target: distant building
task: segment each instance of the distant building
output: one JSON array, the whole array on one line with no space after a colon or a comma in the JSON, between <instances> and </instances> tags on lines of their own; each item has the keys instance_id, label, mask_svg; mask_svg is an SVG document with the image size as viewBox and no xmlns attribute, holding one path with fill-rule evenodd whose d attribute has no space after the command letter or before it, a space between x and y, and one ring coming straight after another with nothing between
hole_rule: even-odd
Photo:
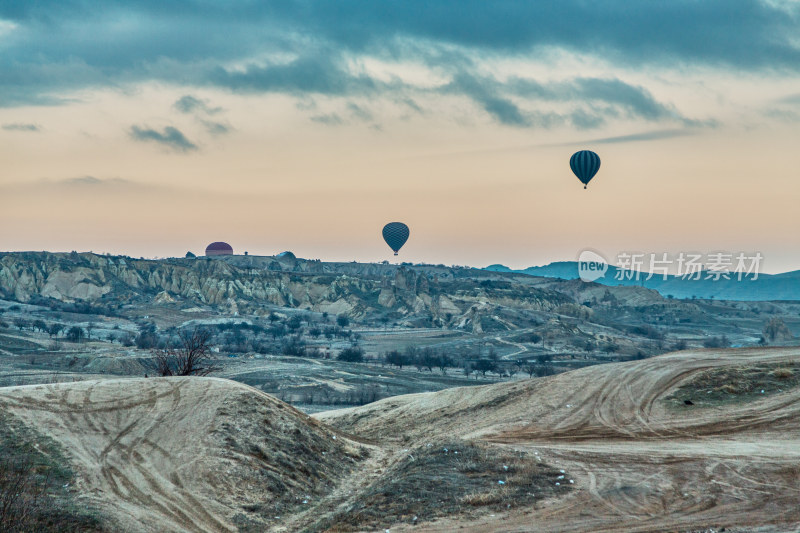
<instances>
[{"instance_id":1,"label":"distant building","mask_svg":"<svg viewBox=\"0 0 800 533\"><path fill-rule=\"evenodd\" d=\"M290 251L285 251L277 255L278 258L295 260L296 256Z\"/></svg>"},{"instance_id":2,"label":"distant building","mask_svg":"<svg viewBox=\"0 0 800 533\"><path fill-rule=\"evenodd\" d=\"M206 247L205 254L207 256L222 256L233 255L233 248L228 244L224 242L213 242Z\"/></svg>"}]
</instances>

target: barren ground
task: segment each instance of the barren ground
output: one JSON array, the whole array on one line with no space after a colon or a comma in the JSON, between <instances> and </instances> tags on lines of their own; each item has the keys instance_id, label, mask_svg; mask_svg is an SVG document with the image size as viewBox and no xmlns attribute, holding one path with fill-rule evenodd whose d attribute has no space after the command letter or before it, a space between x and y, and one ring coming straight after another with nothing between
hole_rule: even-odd
<instances>
[{"instance_id":1,"label":"barren ground","mask_svg":"<svg viewBox=\"0 0 800 533\"><path fill-rule=\"evenodd\" d=\"M380 440L429 438L435 434L461 435L536 454L543 461L571 473L577 489L563 498L546 500L505 514L496 513L477 520L443 520L421 526L395 525L391 531L450 531L461 526L471 531L691 531L725 527L727 531L796 531L800 529L800 387L768 391L758 398L711 407L691 406L676 410L667 399L678 387L710 369L738 368L766 364L784 367L796 364L800 356L797 349L744 349L720 351L704 350L670 354L638 362L598 366L535 381L391 398L365 407L322 414L318 418L348 431Z\"/></svg>"},{"instance_id":2,"label":"barren ground","mask_svg":"<svg viewBox=\"0 0 800 533\"><path fill-rule=\"evenodd\" d=\"M798 348L685 351L633 362L596 366L545 378L389 398L363 407L322 413L312 418L256 390L227 380L195 378L113 379L0 389L1 408L60 443L79 476L81 496L104 512L114 531L308 531L329 530L454 531L698 531L797 531L800 527L800 388L788 373L768 374L787 385L713 404L676 405L676 398L693 399L704 390L697 381L726 372L752 378L745 368L795 368L800 356ZM458 459L439 445L456 442L470 460ZM556 488L572 479L571 490Z\"/></svg>"}]
</instances>

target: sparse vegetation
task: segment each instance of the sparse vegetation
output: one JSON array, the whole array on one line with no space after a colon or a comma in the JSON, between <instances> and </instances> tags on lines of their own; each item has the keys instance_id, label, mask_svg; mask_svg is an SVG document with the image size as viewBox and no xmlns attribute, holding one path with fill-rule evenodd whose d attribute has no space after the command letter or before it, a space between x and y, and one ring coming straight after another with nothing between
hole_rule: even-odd
<instances>
[{"instance_id":1,"label":"sparse vegetation","mask_svg":"<svg viewBox=\"0 0 800 533\"><path fill-rule=\"evenodd\" d=\"M104 530L96 514L79 509L75 500L75 494L70 487L74 482L74 476L61 452L53 441L23 426L8 414L0 413L0 531L25 533L100 532Z\"/></svg>"},{"instance_id":2,"label":"sparse vegetation","mask_svg":"<svg viewBox=\"0 0 800 533\"><path fill-rule=\"evenodd\" d=\"M497 511L526 506L553 496L566 494L571 489L568 476L528 455L488 445L458 440L449 440L425 444L412 449L374 484L368 487L349 510L314 526L314 530L348 531L385 529L396 523L418 524L444 516L462 515L473 516L493 510Z\"/></svg>"},{"instance_id":3,"label":"sparse vegetation","mask_svg":"<svg viewBox=\"0 0 800 533\"><path fill-rule=\"evenodd\" d=\"M668 399L671 403L682 406L685 400L690 400L696 406L711 406L733 402L757 399L769 395L784 392L800 385L800 362L790 364L763 364L748 366L715 368L701 372L677 389Z\"/></svg>"},{"instance_id":4,"label":"sparse vegetation","mask_svg":"<svg viewBox=\"0 0 800 533\"><path fill-rule=\"evenodd\" d=\"M773 316L765 325L762 334L769 342L773 342L781 340L788 340L792 338L792 334L788 327L782 319Z\"/></svg>"},{"instance_id":5,"label":"sparse vegetation","mask_svg":"<svg viewBox=\"0 0 800 533\"><path fill-rule=\"evenodd\" d=\"M337 359L341 361L358 363L363 362L364 358L364 352L362 348L358 346L354 345L344 349L338 354Z\"/></svg>"},{"instance_id":6,"label":"sparse vegetation","mask_svg":"<svg viewBox=\"0 0 800 533\"><path fill-rule=\"evenodd\" d=\"M82 341L85 337L85 332L83 328L76 326L71 326L67 331L66 335L66 339L73 343L77 343Z\"/></svg>"},{"instance_id":7,"label":"sparse vegetation","mask_svg":"<svg viewBox=\"0 0 800 533\"><path fill-rule=\"evenodd\" d=\"M245 512L237 521L241 531L256 533L266 529L262 520L273 523L276 515L290 514L323 497L329 492L333 481L347 474L369 455L366 449L357 447L343 438L306 420L285 406L246 393L235 402L221 407L218 413L224 421L209 437L223 450L235 472L215 472L210 475L224 484L235 483L237 490L246 487L250 503L243 508Z\"/></svg>"},{"instance_id":8,"label":"sparse vegetation","mask_svg":"<svg viewBox=\"0 0 800 533\"><path fill-rule=\"evenodd\" d=\"M205 376L219 369L214 363L210 353L211 347L209 343L210 332L204 329L196 328L194 330L182 332L180 336L180 344L175 347L170 347L155 353L155 364L158 375L163 376Z\"/></svg>"},{"instance_id":9,"label":"sparse vegetation","mask_svg":"<svg viewBox=\"0 0 800 533\"><path fill-rule=\"evenodd\" d=\"M731 346L730 340L724 335L709 338L703 341L703 346L706 348L726 348Z\"/></svg>"}]
</instances>

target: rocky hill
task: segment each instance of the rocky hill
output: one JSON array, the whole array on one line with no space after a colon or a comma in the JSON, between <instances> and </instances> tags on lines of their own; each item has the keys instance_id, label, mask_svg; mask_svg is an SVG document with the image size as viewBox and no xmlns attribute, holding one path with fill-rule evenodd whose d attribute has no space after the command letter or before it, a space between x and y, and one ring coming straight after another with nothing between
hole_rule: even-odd
<instances>
[{"instance_id":1,"label":"rocky hill","mask_svg":"<svg viewBox=\"0 0 800 533\"><path fill-rule=\"evenodd\" d=\"M581 350L626 348L628 355L662 353L666 329L702 342L707 335L729 335L732 341L745 344L758 341L764 322L760 312L797 317L795 307L725 305L665 298L651 288L632 286L610 287L595 283L440 265L333 263L287 257L234 256L211 258L175 258L152 260L82 253L21 252L0 254L0 299L31 304L61 312L77 312L155 320L159 328L179 325L194 318L248 317L253 321L279 313L285 320L297 313L304 322L329 324L342 314L362 327L441 328L495 337L498 333L525 330L538 332L536 338L496 341L518 353L529 352L539 335L546 337L552 349L554 339ZM25 310L11 311L6 320L31 320ZM70 317L40 315L45 318L70 322ZM92 318L73 316L71 321L85 323ZM628 343L630 335L642 337L641 342ZM787 324L793 333L799 325L790 320Z\"/></svg>"},{"instance_id":2,"label":"rocky hill","mask_svg":"<svg viewBox=\"0 0 800 533\"><path fill-rule=\"evenodd\" d=\"M391 313L395 319L420 317L435 324L455 324L470 321L487 305L502 305L519 309L546 311L573 300L569 296L552 289L552 280L542 289L536 286L541 280L524 276L501 275L474 270L432 266L403 266L378 264L334 263L265 257L239 256L215 258L149 260L81 253L26 252L0 254L0 290L6 298L26 303L40 298L114 306L147 302L162 303L182 302L186 305L204 305L252 314L265 313L268 306L287 307L359 318L370 314Z\"/></svg>"}]
</instances>

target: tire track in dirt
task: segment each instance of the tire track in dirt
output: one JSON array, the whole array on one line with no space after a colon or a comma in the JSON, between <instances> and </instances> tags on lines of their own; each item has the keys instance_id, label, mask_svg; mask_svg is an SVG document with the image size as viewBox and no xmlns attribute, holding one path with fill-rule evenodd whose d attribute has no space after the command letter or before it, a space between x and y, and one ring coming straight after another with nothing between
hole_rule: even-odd
<instances>
[{"instance_id":1,"label":"tire track in dirt","mask_svg":"<svg viewBox=\"0 0 800 533\"><path fill-rule=\"evenodd\" d=\"M747 405L671 413L659 404L675 388L698 373L719 365L739 365L764 361L762 353L757 360L737 355L710 360L674 361L675 357L650 360L615 373L600 375L591 399L578 406L584 411L580 417L566 417L549 432L540 424L499 434L487 439L516 447L535 446L538 451L547 450L575 476L581 478L585 495L576 498L589 508L601 506L597 514L605 523L585 522L586 531L659 531L684 528L689 529L723 524L747 526L778 524L800 527L800 474L796 461L800 455L800 434L797 423L800 413L800 391L786 392ZM550 532L583 528L574 521L575 502L561 508L556 501L542 527ZM779 445L767 456L755 459L747 452L768 436L760 436L754 430L780 431L787 448L783 455ZM788 355L767 357L770 362L796 361L799 353L791 350ZM552 523L560 517L569 527ZM676 451L682 459L670 459ZM508 531L525 531L509 526Z\"/></svg>"},{"instance_id":2,"label":"tire track in dirt","mask_svg":"<svg viewBox=\"0 0 800 533\"><path fill-rule=\"evenodd\" d=\"M344 493L371 475L359 468L359 452L363 445L263 393L239 383L216 378L153 378L145 379L121 379L0 389L0 409L7 409L23 423L35 428L61 444L78 475L76 490L110 520L109 530L125 532L233 532L243 520L252 530L266 530L276 523L261 512L271 505L284 505L283 491L319 494L322 486L334 488L333 495L316 498L323 506L303 507L305 514L298 514L292 530L301 530L315 519L315 509L324 510L324 505L335 505ZM383 456L383 451L375 447L374 464ZM383 471L376 465L375 476ZM343 476L348 484L338 483Z\"/></svg>"},{"instance_id":3,"label":"tire track in dirt","mask_svg":"<svg viewBox=\"0 0 800 533\"><path fill-rule=\"evenodd\" d=\"M151 380L144 383L140 381L127 393L124 381L91 382L74 388L57 384L40 387L22 394L0 392L0 401L27 420L60 418L68 431L88 438L64 443L80 464L86 465L88 476L85 484L92 486L91 492L96 495L108 491L113 497L121 530L219 532L235 531L235 527L223 517L213 512L213 502L195 496L182 487L181 472L183 464L175 464L175 442L166 449L160 444L174 440L171 429L182 433L195 422L191 419L203 410L191 408L201 406L207 401L208 383L193 383L193 394L187 403L180 392L188 384L186 380ZM202 450L195 448L188 453L202 454ZM148 509L145 516L137 509Z\"/></svg>"},{"instance_id":4,"label":"tire track in dirt","mask_svg":"<svg viewBox=\"0 0 800 533\"><path fill-rule=\"evenodd\" d=\"M787 390L745 403L708 407L682 408L665 402L674 390L700 373L716 367L791 362L800 360L800 348L773 349L705 350L676 353L629 363L603 365L546 378L530 385L518 382L468 390L422 395L319 416L347 430L379 440L380 432L396 426L395 420L414 421L417 426L431 428L415 434L425 436L455 432L498 445L538 454L544 462L565 470L574 481L575 490L563 499L540 502L532 508L466 521L456 518L416 526L394 525L391 532L452 530L522 532L534 531L663 532L728 528L738 532L770 526L779 531L800 530L800 389ZM516 398L506 399L507 391L513 390Z\"/></svg>"},{"instance_id":5,"label":"tire track in dirt","mask_svg":"<svg viewBox=\"0 0 800 533\"><path fill-rule=\"evenodd\" d=\"M151 437L166 424L176 424L186 415L169 416L174 413L182 413L186 409L180 409L180 391L186 381L170 383L170 388L163 394L156 394L155 389L147 391L146 400L125 406L136 406L146 408L118 431L114 431L107 425L101 426L101 432L111 438L98 457L101 474L108 482L111 489L118 497L132 504L148 508L161 514L170 521L186 531L228 531L231 527L205 511L203 505L180 489L176 489L171 478L161 478L146 457L150 457L153 451L146 443L151 441ZM94 427L103 421L97 415L107 411L88 408L83 418L87 426ZM86 391L86 402L89 398L91 388Z\"/></svg>"}]
</instances>

